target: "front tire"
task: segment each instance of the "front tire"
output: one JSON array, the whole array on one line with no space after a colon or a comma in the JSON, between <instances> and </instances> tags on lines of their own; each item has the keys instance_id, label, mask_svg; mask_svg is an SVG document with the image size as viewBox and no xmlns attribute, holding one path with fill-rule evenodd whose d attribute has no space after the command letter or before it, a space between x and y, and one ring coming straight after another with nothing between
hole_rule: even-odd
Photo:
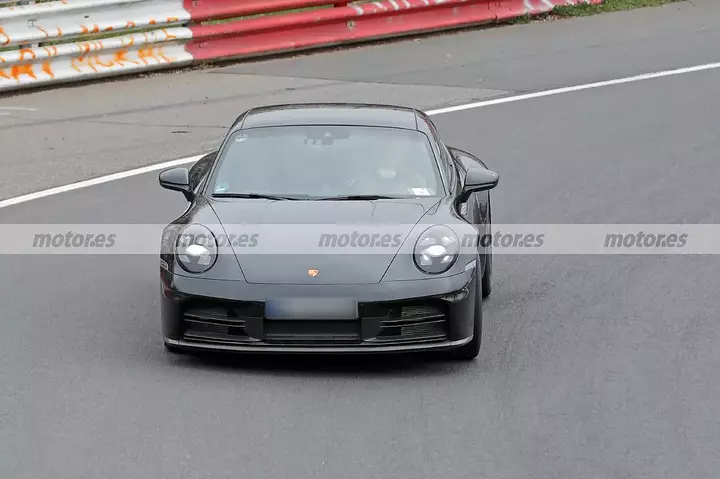
<instances>
[{"instance_id":1,"label":"front tire","mask_svg":"<svg viewBox=\"0 0 720 479\"><path fill-rule=\"evenodd\" d=\"M486 249L490 250L484 255L485 264L483 274L481 281L482 288L482 292L481 296L483 299L488 297L491 293L492 289L492 248L491 246Z\"/></svg>"},{"instance_id":2,"label":"front tire","mask_svg":"<svg viewBox=\"0 0 720 479\"><path fill-rule=\"evenodd\" d=\"M485 248L484 259L484 269L482 279L482 298L487 298L491 294L492 288L492 261L493 257L492 252L492 244L489 244L487 248ZM492 227L492 219L489 200L488 198L488 224Z\"/></svg>"},{"instance_id":3,"label":"front tire","mask_svg":"<svg viewBox=\"0 0 720 479\"><path fill-rule=\"evenodd\" d=\"M464 361L471 361L477 358L481 349L482 333L482 326L483 306L482 302L483 292L483 282L479 276L476 276L475 306L474 309L474 330L473 339L468 343L454 350L452 353L453 359Z\"/></svg>"}]
</instances>

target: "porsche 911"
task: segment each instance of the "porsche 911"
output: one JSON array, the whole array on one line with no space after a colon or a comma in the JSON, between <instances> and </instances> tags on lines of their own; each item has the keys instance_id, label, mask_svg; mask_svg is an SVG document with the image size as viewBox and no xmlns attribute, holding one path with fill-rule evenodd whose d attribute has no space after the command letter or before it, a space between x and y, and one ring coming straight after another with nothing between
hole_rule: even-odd
<instances>
[{"instance_id":1,"label":"porsche 911","mask_svg":"<svg viewBox=\"0 0 720 479\"><path fill-rule=\"evenodd\" d=\"M473 154L445 145L429 116L414 108L385 105L317 103L256 107L241 114L229 128L218 150L206 155L189 168L179 167L160 172L160 186L183 194L188 203L186 210L164 229L161 247L161 321L165 348L174 353L207 350L253 353L359 354L441 351L456 359L471 360L479 355L482 335L483 301L492 289L492 245L465 242L468 235L479 238L491 234L490 191L498 185L498 176Z\"/></svg>"}]
</instances>

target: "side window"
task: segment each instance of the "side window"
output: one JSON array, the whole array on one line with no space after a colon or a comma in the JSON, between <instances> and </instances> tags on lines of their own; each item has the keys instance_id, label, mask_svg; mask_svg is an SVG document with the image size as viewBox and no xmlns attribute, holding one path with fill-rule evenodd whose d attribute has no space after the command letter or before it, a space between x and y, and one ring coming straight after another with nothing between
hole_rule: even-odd
<instances>
[{"instance_id":1,"label":"side window","mask_svg":"<svg viewBox=\"0 0 720 479\"><path fill-rule=\"evenodd\" d=\"M462 165L463 169L468 170L478 166L481 166L469 156L463 152L458 150L453 151L458 162Z\"/></svg>"},{"instance_id":2,"label":"side window","mask_svg":"<svg viewBox=\"0 0 720 479\"><path fill-rule=\"evenodd\" d=\"M477 158L462 150L454 148L449 148L450 153L454 156L455 162L458 166L458 170L461 176L460 182L464 182L468 170L479 167L484 168L484 165ZM483 208L479 194L473 194L468 203L463 204L461 208L460 213L465 219L472 222L475 210L483 212Z\"/></svg>"},{"instance_id":3,"label":"side window","mask_svg":"<svg viewBox=\"0 0 720 479\"><path fill-rule=\"evenodd\" d=\"M201 184L208 172L217 155L217 152L213 152L203 157L190 168L189 173L189 178L191 189L196 190Z\"/></svg>"},{"instance_id":4,"label":"side window","mask_svg":"<svg viewBox=\"0 0 720 479\"><path fill-rule=\"evenodd\" d=\"M444 175L449 181L449 186L457 181L455 168L452 167L453 163L453 159L450 153L447 149L434 123L427 117L427 121L431 132L438 141L440 150L440 158L442 161L442 166L444 170Z\"/></svg>"},{"instance_id":5,"label":"side window","mask_svg":"<svg viewBox=\"0 0 720 479\"><path fill-rule=\"evenodd\" d=\"M476 168L486 168L484 164L477 158L473 156L469 153L455 148L451 148L451 152L456 159L458 164L461 164L463 169L466 170Z\"/></svg>"},{"instance_id":6,"label":"side window","mask_svg":"<svg viewBox=\"0 0 720 479\"><path fill-rule=\"evenodd\" d=\"M449 150L449 152L453 158L454 163L457 167L457 170L459 174L459 179L460 183L464 183L468 168L468 165L461 160L456 154L455 150Z\"/></svg>"}]
</instances>

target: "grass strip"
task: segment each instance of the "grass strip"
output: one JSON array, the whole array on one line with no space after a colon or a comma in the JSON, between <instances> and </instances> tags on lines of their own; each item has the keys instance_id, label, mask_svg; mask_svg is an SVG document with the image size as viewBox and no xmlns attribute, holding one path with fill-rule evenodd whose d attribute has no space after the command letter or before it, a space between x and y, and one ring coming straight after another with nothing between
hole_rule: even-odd
<instances>
[{"instance_id":1,"label":"grass strip","mask_svg":"<svg viewBox=\"0 0 720 479\"><path fill-rule=\"evenodd\" d=\"M648 7L655 7L669 4L682 2L687 0L606 0L601 4L580 3L573 5L565 5L557 6L549 12L535 15L528 14L514 19L507 23L520 24L553 19L590 16L605 13L631 10Z\"/></svg>"}]
</instances>

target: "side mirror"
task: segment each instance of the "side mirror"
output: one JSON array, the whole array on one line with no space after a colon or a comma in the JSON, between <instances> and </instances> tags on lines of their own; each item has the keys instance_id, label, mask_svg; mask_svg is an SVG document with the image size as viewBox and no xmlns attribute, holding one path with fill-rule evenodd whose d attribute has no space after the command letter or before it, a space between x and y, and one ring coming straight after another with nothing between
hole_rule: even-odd
<instances>
[{"instance_id":1,"label":"side mirror","mask_svg":"<svg viewBox=\"0 0 720 479\"><path fill-rule=\"evenodd\" d=\"M490 170L479 168L473 168L467 171L460 201L462 204L469 198L472 193L491 190L495 188L499 181L499 174Z\"/></svg>"},{"instance_id":2,"label":"side mirror","mask_svg":"<svg viewBox=\"0 0 720 479\"><path fill-rule=\"evenodd\" d=\"M182 193L188 201L192 201L194 196L189 183L189 170L186 168L179 167L162 171L159 175L159 182L162 187L174 191L178 191Z\"/></svg>"}]
</instances>

